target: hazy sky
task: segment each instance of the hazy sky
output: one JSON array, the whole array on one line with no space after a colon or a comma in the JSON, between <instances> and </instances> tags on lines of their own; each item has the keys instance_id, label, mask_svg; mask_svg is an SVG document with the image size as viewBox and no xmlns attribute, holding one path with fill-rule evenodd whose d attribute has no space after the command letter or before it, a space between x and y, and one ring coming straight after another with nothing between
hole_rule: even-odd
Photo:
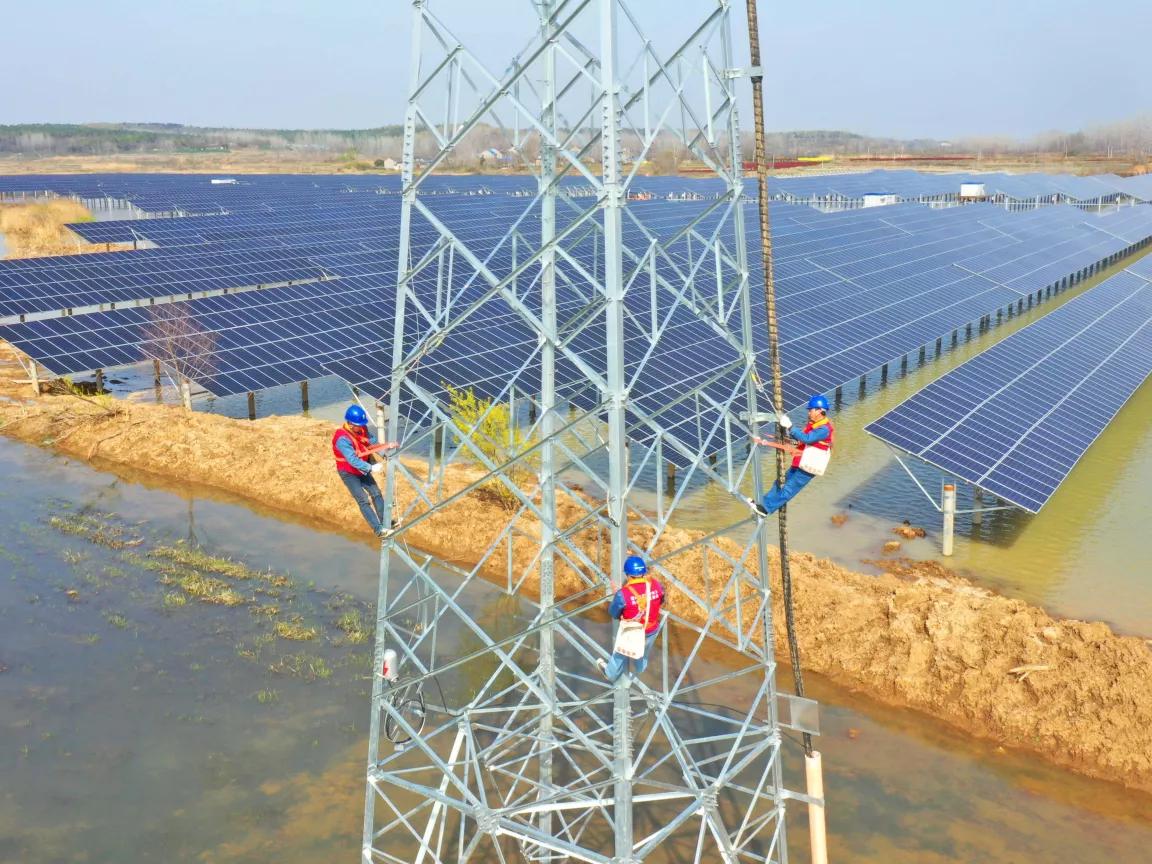
<instances>
[{"instance_id":1,"label":"hazy sky","mask_svg":"<svg viewBox=\"0 0 1152 864\"><path fill-rule=\"evenodd\" d=\"M0 75L6 83L0 99L0 123L122 121L258 127L351 128L400 122L408 73L409 2L395 0L0 0ZM773 129L838 128L874 135L953 137L969 134L1027 135L1054 128L1072 129L1148 111L1152 105L1146 49L1152 34L1152 0L816 0L761 0L761 23L770 89L768 126ZM515 49L521 40L508 37L511 15L531 21L530 0L431 0L462 38L474 36L490 48ZM655 37L707 0L631 0L635 14L649 21Z\"/></svg>"}]
</instances>

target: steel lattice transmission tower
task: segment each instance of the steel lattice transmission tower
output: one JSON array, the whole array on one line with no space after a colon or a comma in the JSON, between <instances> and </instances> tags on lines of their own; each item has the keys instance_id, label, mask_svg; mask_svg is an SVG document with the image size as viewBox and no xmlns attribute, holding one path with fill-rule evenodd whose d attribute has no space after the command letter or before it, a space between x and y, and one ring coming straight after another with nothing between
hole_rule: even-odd
<instances>
[{"instance_id":1,"label":"steel lattice transmission tower","mask_svg":"<svg viewBox=\"0 0 1152 864\"><path fill-rule=\"evenodd\" d=\"M390 354L353 360L339 371L387 407L387 432L403 442L402 458L389 460L385 497L402 521L382 553L363 854L364 862L533 861L785 861L784 799L781 761L781 703L776 691L765 531L743 503L749 487L760 488L759 463L747 446L748 422L758 409L735 88L739 83L726 0L670 4L668 12L687 22L679 44L657 46L623 0L539 0L518 14L491 9L505 44L466 45L435 12L432 0L414 0L395 320ZM609 686L594 664L609 653L606 594L628 554L644 555L668 590L670 614L645 675ZM671 147L718 180L703 201L651 201L639 193L638 166ZM531 192L468 197L452 193L451 168L482 150L531 170ZM418 526L443 532L445 551L464 541L478 548L478 559L467 563L410 549L406 539ZM685 502L708 494L730 523L705 532L672 527ZM500 524L477 520L475 501L502 502ZM398 652L399 681L380 675L390 650ZM681 472L674 487L664 477L669 462Z\"/></svg>"}]
</instances>

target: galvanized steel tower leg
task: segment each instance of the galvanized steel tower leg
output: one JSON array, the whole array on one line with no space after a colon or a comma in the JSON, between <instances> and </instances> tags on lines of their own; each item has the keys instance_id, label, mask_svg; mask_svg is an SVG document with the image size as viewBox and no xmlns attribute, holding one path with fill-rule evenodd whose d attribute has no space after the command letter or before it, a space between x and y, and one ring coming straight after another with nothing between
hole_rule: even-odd
<instances>
[{"instance_id":1,"label":"galvanized steel tower leg","mask_svg":"<svg viewBox=\"0 0 1152 864\"><path fill-rule=\"evenodd\" d=\"M540 531L541 552L540 567L540 612L545 621L553 615L555 602L555 557L554 540L557 513L555 476L556 392L556 256L554 247L556 231L556 146L551 140L541 143L541 170L538 187L541 198L540 277L542 328L545 334L541 350L540 423L541 449L539 478L542 512ZM539 798L551 796L554 783L554 750L553 717L556 694L555 642L553 628L545 627L540 632L540 678L547 699L540 707L540 775ZM543 38L548 42L544 59L545 78L543 88L542 125L552 136L557 132L556 32L554 3L549 0L540 0L539 10ZM540 811L539 828L545 835L552 832L553 813L545 808Z\"/></svg>"}]
</instances>

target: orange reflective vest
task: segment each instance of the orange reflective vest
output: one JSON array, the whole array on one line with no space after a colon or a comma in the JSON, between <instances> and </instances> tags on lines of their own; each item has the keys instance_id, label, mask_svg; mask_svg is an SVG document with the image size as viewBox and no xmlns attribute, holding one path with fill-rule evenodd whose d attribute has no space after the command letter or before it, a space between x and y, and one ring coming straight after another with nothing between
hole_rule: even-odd
<instances>
[{"instance_id":1,"label":"orange reflective vest","mask_svg":"<svg viewBox=\"0 0 1152 864\"><path fill-rule=\"evenodd\" d=\"M353 433L343 426L336 430L332 439L332 448L338 470L361 478L365 473L347 462L337 445L342 438L348 438L352 443L354 452L356 456L364 460L369 461L371 441L367 429Z\"/></svg>"},{"instance_id":2,"label":"orange reflective vest","mask_svg":"<svg viewBox=\"0 0 1152 864\"><path fill-rule=\"evenodd\" d=\"M647 610L648 622L645 632L650 634L659 628L661 620L661 610L664 594L661 584L653 577L639 577L627 581L621 588L623 607L621 614L621 619L643 621Z\"/></svg>"},{"instance_id":3,"label":"orange reflective vest","mask_svg":"<svg viewBox=\"0 0 1152 864\"><path fill-rule=\"evenodd\" d=\"M803 430L806 434L824 426L828 428L828 437L821 441L816 442L812 444L797 443L797 451L791 463L793 468L799 468L803 450L809 446L817 449L830 451L832 448L834 428L829 419L825 417L815 423L808 423Z\"/></svg>"}]
</instances>

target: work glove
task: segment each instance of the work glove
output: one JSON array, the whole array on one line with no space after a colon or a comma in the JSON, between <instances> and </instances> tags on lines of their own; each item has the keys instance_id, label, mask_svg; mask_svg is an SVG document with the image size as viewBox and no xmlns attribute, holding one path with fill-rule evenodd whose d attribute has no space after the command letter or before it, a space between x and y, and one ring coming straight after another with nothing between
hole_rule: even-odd
<instances>
[{"instance_id":1,"label":"work glove","mask_svg":"<svg viewBox=\"0 0 1152 864\"><path fill-rule=\"evenodd\" d=\"M374 463L371 468L371 472L374 476L378 476L382 475L385 469L385 463Z\"/></svg>"},{"instance_id":2,"label":"work glove","mask_svg":"<svg viewBox=\"0 0 1152 864\"><path fill-rule=\"evenodd\" d=\"M793 425L788 413L780 412L777 418L779 425L785 430L789 430Z\"/></svg>"}]
</instances>

